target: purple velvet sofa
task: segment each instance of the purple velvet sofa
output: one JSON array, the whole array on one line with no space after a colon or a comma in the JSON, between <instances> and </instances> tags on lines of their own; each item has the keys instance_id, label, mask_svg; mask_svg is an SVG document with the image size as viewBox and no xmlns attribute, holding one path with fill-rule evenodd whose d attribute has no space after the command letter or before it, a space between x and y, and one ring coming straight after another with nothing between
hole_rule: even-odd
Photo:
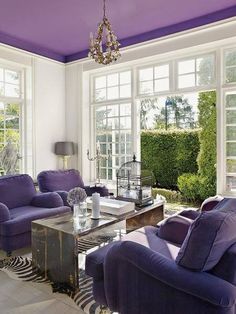
<instances>
[{"instance_id":1,"label":"purple velvet sofa","mask_svg":"<svg viewBox=\"0 0 236 314\"><path fill-rule=\"evenodd\" d=\"M37 178L40 191L44 193L47 192L57 192L61 196L63 200L65 205L68 205L67 200L67 196L69 191L75 187L79 187L84 188L88 196L91 196L95 192L100 193L101 196L109 196L108 188L101 186L95 186L91 187L89 186L85 186L79 171L72 169L68 170L60 170L56 171L52 170L47 171L43 171L39 173Z\"/></svg>"},{"instance_id":2,"label":"purple velvet sofa","mask_svg":"<svg viewBox=\"0 0 236 314\"><path fill-rule=\"evenodd\" d=\"M86 259L86 273L93 278L93 291L95 300L100 304L120 314L224 314L236 314L236 231L235 227L236 215L236 199L231 204L228 213L228 205L223 203L224 207L222 211L218 207L222 202L216 202L214 206L207 201L208 207L211 206L211 211L205 210L200 213L185 211L178 215L166 220L157 227L148 226L130 233L121 241L111 243L89 254ZM208 239L214 238L220 225L229 229L233 238L228 237L230 233L226 231L224 240L216 241L217 245L226 245L228 239L232 240L229 245L217 262L206 271L194 271L177 263L181 251L186 250L186 245L194 232L200 236L201 241L189 247L191 252L190 259L190 265L207 253ZM202 218L205 222L205 232L198 232L199 224ZM224 225L226 216L232 226ZM218 219L221 214L223 223ZM210 252L214 251L210 246Z\"/></svg>"},{"instance_id":3,"label":"purple velvet sofa","mask_svg":"<svg viewBox=\"0 0 236 314\"><path fill-rule=\"evenodd\" d=\"M71 211L69 207L64 206L61 197L56 193L37 194L32 178L25 174L21 175L16 175L0 177L0 248L9 254L14 250L24 247L29 246L31 242L31 221Z\"/></svg>"}]
</instances>

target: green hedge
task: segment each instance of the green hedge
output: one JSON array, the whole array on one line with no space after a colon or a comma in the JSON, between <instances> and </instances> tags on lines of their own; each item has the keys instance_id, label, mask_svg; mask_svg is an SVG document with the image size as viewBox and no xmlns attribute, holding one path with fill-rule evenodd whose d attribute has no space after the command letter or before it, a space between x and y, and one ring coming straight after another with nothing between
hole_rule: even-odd
<instances>
[{"instance_id":1,"label":"green hedge","mask_svg":"<svg viewBox=\"0 0 236 314\"><path fill-rule=\"evenodd\" d=\"M198 167L196 160L199 152L199 130L182 130L160 131L154 130L156 131L143 131L141 134L141 159L145 167L153 171L155 178L157 184L164 188L176 188L177 184L177 178L182 174L186 172L191 173L197 173Z\"/></svg>"},{"instance_id":2,"label":"green hedge","mask_svg":"<svg viewBox=\"0 0 236 314\"><path fill-rule=\"evenodd\" d=\"M190 200L203 200L208 197L216 194L216 104L216 91L211 91L209 92L205 92L199 93L198 103L199 113L199 123L201 128L200 137L200 151L197 160L199 169L197 175L187 173L182 175L178 179L178 187L184 197Z\"/></svg>"}]
</instances>

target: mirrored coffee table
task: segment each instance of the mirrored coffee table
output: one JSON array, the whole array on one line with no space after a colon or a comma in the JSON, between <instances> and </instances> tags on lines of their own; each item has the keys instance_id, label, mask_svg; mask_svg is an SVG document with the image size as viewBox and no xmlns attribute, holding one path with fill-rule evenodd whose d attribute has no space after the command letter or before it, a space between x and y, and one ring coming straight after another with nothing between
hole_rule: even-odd
<instances>
[{"instance_id":1,"label":"mirrored coffee table","mask_svg":"<svg viewBox=\"0 0 236 314\"><path fill-rule=\"evenodd\" d=\"M43 219L37 220L32 222L32 260L33 264L42 275L53 282L70 286L73 289L78 289L79 285L79 254L113 241L122 239L123 235L137 229L147 225L156 226L157 223L164 219L164 207L163 202L155 202L153 204L118 217L112 215L102 214L99 220L95 220L91 219L89 214L82 224L74 221L72 213L68 213Z\"/></svg>"}]
</instances>

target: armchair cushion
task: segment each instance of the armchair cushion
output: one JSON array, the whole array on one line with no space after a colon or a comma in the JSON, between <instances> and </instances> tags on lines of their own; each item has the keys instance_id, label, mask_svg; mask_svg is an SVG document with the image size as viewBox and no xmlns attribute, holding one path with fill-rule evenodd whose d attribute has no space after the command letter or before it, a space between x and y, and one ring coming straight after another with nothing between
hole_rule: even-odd
<instances>
[{"instance_id":1,"label":"armchair cushion","mask_svg":"<svg viewBox=\"0 0 236 314\"><path fill-rule=\"evenodd\" d=\"M47 192L49 193L37 194L35 195L32 200L31 203L32 206L39 207L51 208L63 206L63 201L59 194L55 192Z\"/></svg>"},{"instance_id":2,"label":"armchair cushion","mask_svg":"<svg viewBox=\"0 0 236 314\"><path fill-rule=\"evenodd\" d=\"M161 238L167 241L178 244L182 244L188 232L189 228L193 222L193 220L183 216L179 215L175 215L168 218L161 223L159 224L158 235Z\"/></svg>"},{"instance_id":3,"label":"armchair cushion","mask_svg":"<svg viewBox=\"0 0 236 314\"><path fill-rule=\"evenodd\" d=\"M69 169L69 170L47 171L43 171L39 173L37 178L39 186L40 191L43 192L66 191L68 191L67 192L76 187L84 187L84 183L79 172L80 171L78 171L74 169Z\"/></svg>"},{"instance_id":4,"label":"armchair cushion","mask_svg":"<svg viewBox=\"0 0 236 314\"><path fill-rule=\"evenodd\" d=\"M8 208L5 204L1 203L0 204L0 223L6 221L10 219L10 213Z\"/></svg>"},{"instance_id":5,"label":"armchair cushion","mask_svg":"<svg viewBox=\"0 0 236 314\"><path fill-rule=\"evenodd\" d=\"M122 241L129 241L133 242L138 243L154 251L158 252L167 258L174 261L179 251L179 247L175 245L164 240L157 236L157 232L158 228L151 226L147 226L136 230L129 233L122 238ZM104 260L109 249L113 246L115 242L113 242L87 255L86 260L86 273L97 280L101 280L104 275Z\"/></svg>"},{"instance_id":6,"label":"armchair cushion","mask_svg":"<svg viewBox=\"0 0 236 314\"><path fill-rule=\"evenodd\" d=\"M236 211L228 210L218 210L214 210L202 212L198 218L192 224L176 259L177 264L196 271L206 271L212 269L219 261L227 249L236 242L236 234L235 230L236 222Z\"/></svg>"}]
</instances>

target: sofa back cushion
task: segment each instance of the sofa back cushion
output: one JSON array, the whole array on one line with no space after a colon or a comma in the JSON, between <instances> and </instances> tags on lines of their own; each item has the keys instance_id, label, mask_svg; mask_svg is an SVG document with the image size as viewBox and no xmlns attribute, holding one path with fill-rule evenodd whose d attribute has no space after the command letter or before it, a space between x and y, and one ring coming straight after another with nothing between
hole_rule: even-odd
<instances>
[{"instance_id":1,"label":"sofa back cushion","mask_svg":"<svg viewBox=\"0 0 236 314\"><path fill-rule=\"evenodd\" d=\"M236 286L236 244L233 244L225 253L222 257L218 263L210 272L210 273L227 281Z\"/></svg>"},{"instance_id":2,"label":"sofa back cushion","mask_svg":"<svg viewBox=\"0 0 236 314\"><path fill-rule=\"evenodd\" d=\"M159 224L158 233L157 233L159 237L167 241L181 245L183 242L188 232L189 228L193 222L193 220L180 215L173 215L166 219L160 223Z\"/></svg>"},{"instance_id":3,"label":"sofa back cushion","mask_svg":"<svg viewBox=\"0 0 236 314\"><path fill-rule=\"evenodd\" d=\"M216 209L209 211L202 212L198 218L192 224L176 259L177 264L196 271L207 271L211 269L219 262L221 258L231 245L236 244L236 201L228 200L228 203L223 201L226 204L220 209Z\"/></svg>"},{"instance_id":4,"label":"sofa back cushion","mask_svg":"<svg viewBox=\"0 0 236 314\"><path fill-rule=\"evenodd\" d=\"M17 207L19 207L29 205L32 199L36 192L34 184L32 179L29 175L23 174L25 175L16 175L6 176L0 177L0 202L4 204L10 209Z\"/></svg>"},{"instance_id":5,"label":"sofa back cushion","mask_svg":"<svg viewBox=\"0 0 236 314\"><path fill-rule=\"evenodd\" d=\"M40 172L37 178L39 186L40 191L43 192L64 191L69 191L74 188L77 187L84 187L84 183L80 175L79 171L72 169L68 169L70 170L47 171Z\"/></svg>"}]
</instances>

